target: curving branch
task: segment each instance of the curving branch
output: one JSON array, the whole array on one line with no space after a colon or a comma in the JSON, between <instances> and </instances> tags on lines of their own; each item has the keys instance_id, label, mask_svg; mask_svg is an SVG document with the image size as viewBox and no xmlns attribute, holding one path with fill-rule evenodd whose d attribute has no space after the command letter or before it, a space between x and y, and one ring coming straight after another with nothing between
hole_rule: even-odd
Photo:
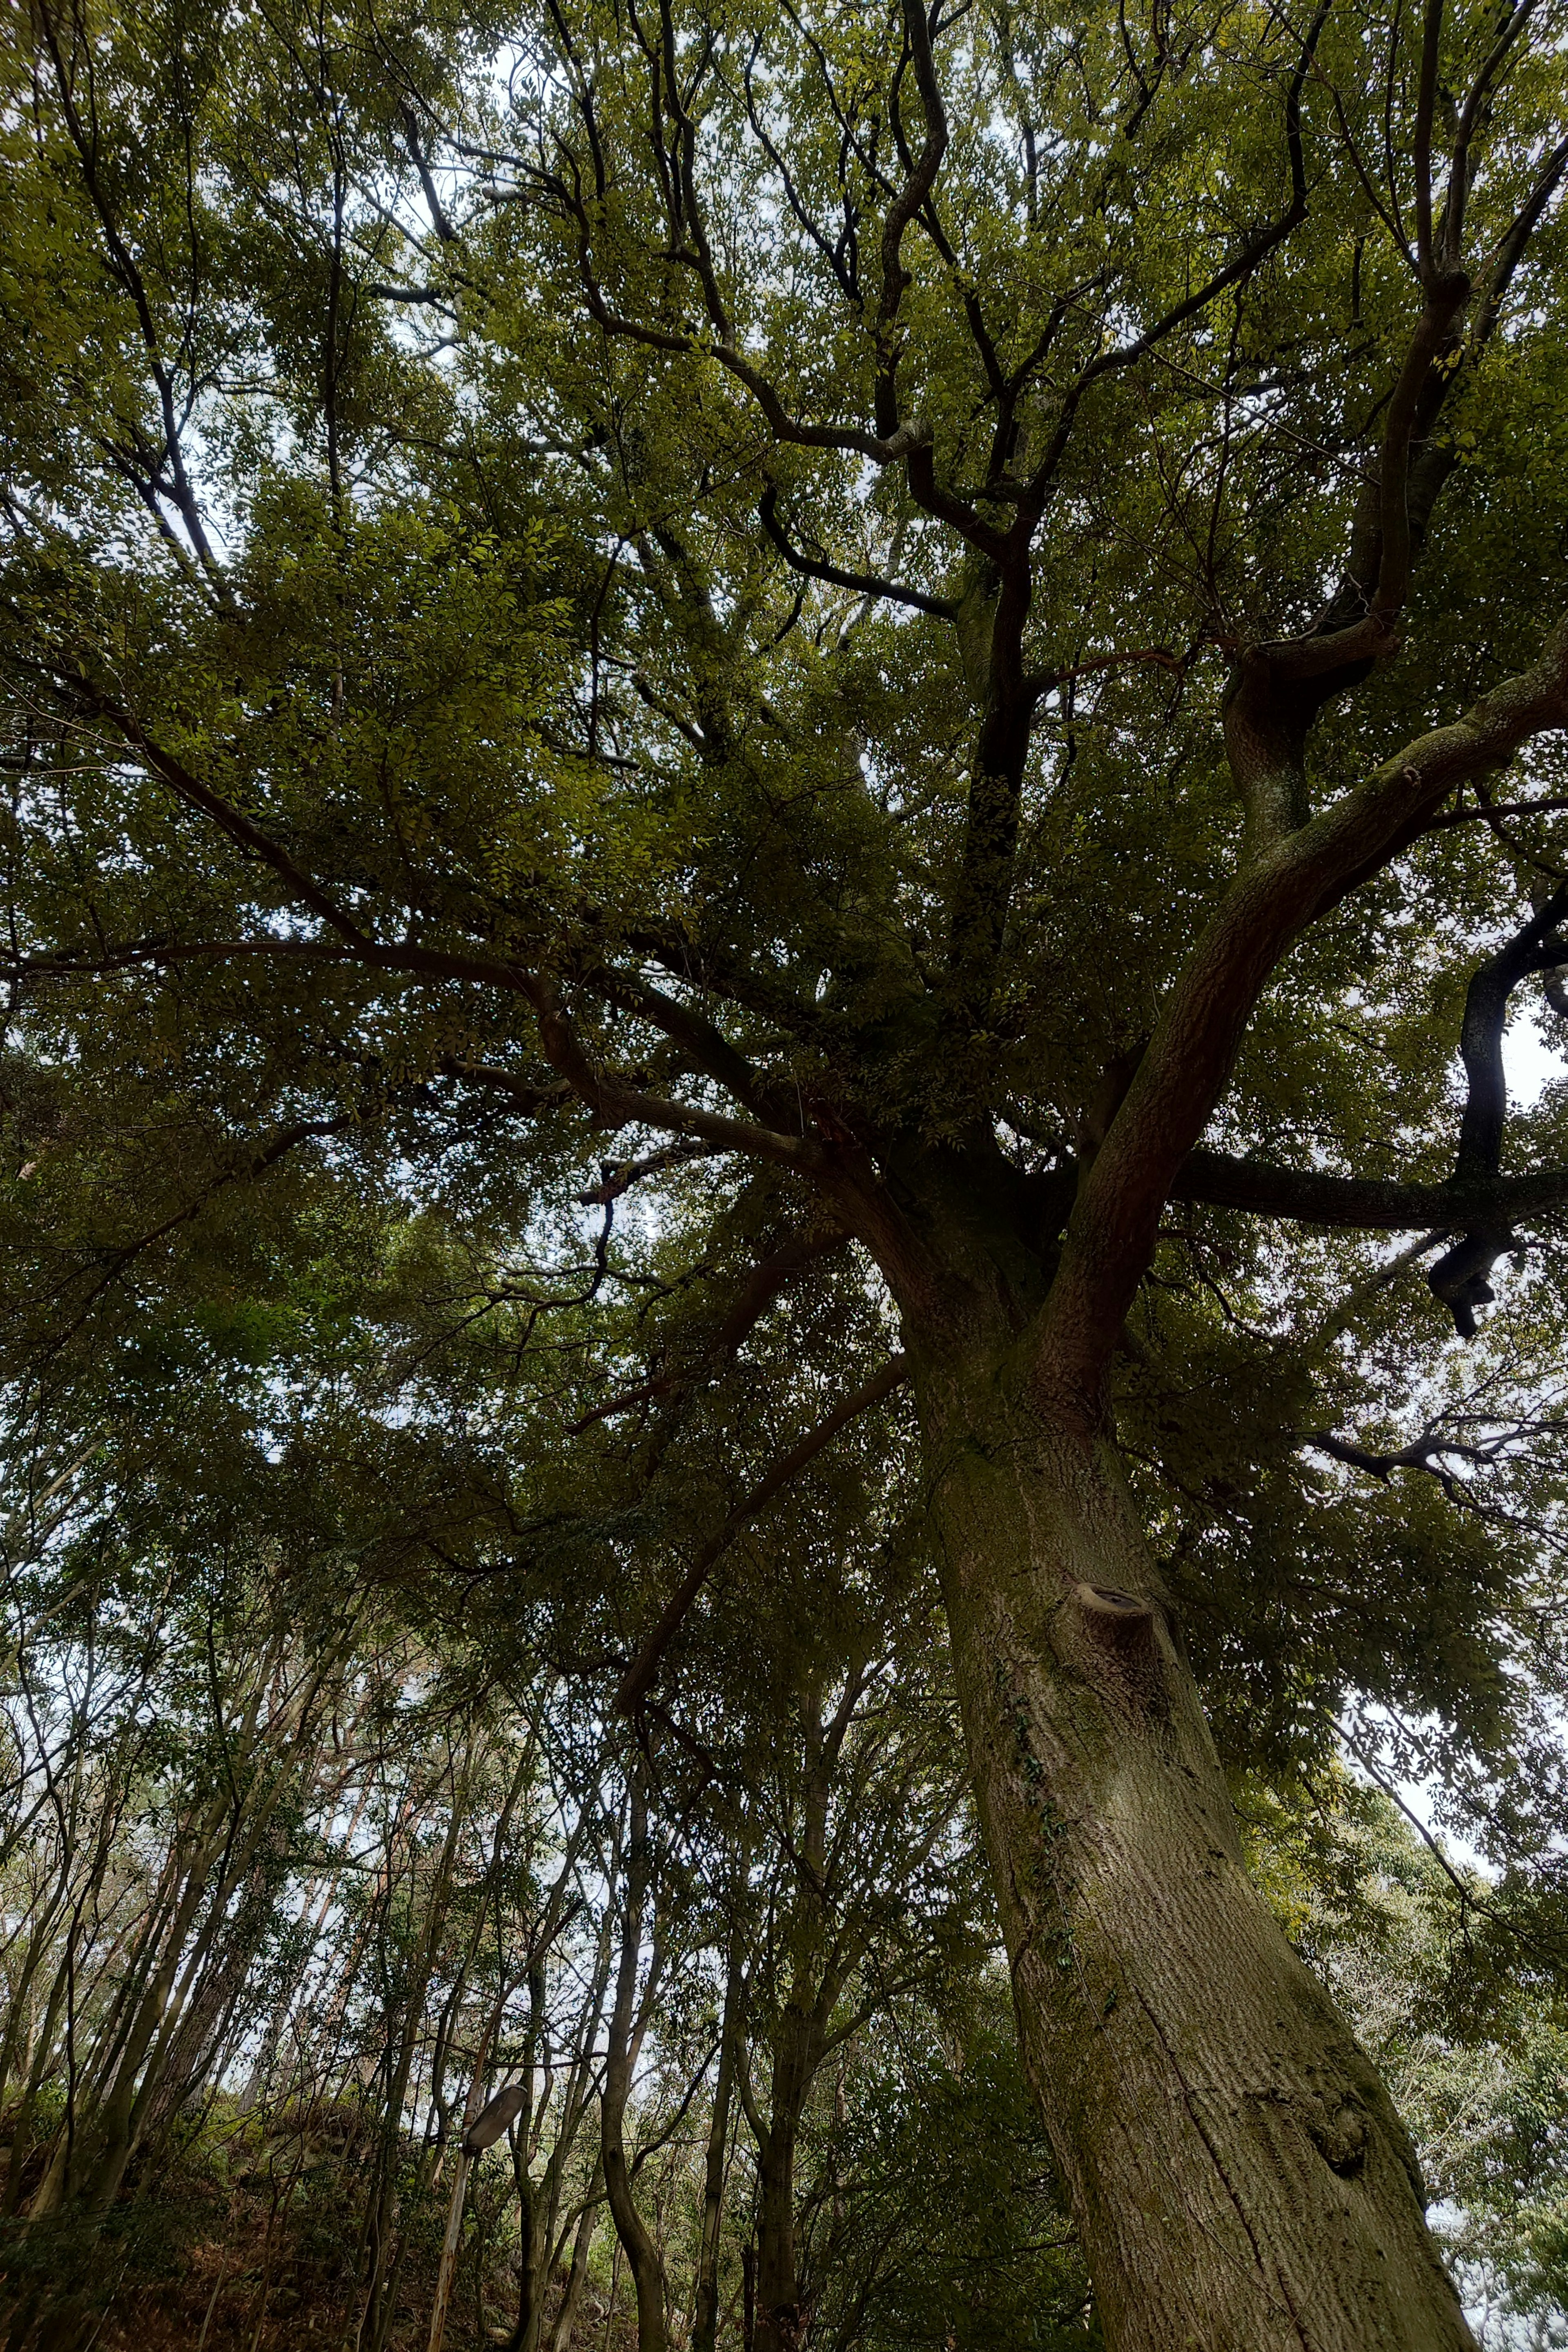
<instances>
[{"instance_id":1,"label":"curving branch","mask_svg":"<svg viewBox=\"0 0 1568 2352\"><path fill-rule=\"evenodd\" d=\"M1496 772L1536 735L1568 726L1568 624L1566 619L1552 631L1535 663L1493 690L1459 720L1410 743L1364 782L1243 870L1204 931L1169 994L1158 1025L1100 1150L1085 1171L1039 1328L1040 1374L1090 1426L1099 1423L1102 1378L1135 1290L1153 1253L1161 1213L1220 1096L1254 1008L1279 961L1298 938L1416 838L1437 805L1463 782ZM1418 1223L1445 1222L1424 1208Z\"/></svg>"},{"instance_id":2,"label":"curving branch","mask_svg":"<svg viewBox=\"0 0 1568 2352\"><path fill-rule=\"evenodd\" d=\"M615 1696L614 1711L619 1715L633 1715L652 1686L666 1651L703 1588L712 1570L747 1524L808 1465L854 1418L894 1392L909 1376L908 1360L900 1353L842 1401L794 1448L782 1458L731 1513L716 1535L704 1545L688 1573L675 1591L639 1654L623 1677Z\"/></svg>"},{"instance_id":3,"label":"curving branch","mask_svg":"<svg viewBox=\"0 0 1568 2352\"><path fill-rule=\"evenodd\" d=\"M1467 1076L1467 1099L1461 1121L1454 1179L1456 1185L1499 1175L1508 1096L1501 1046L1511 993L1520 982L1531 974L1553 971L1568 961L1568 946L1558 928L1568 914L1568 884L1563 884L1499 952L1478 969L1468 985L1459 1045ZM1497 1257L1520 1246L1506 1220L1486 1219L1470 1224L1458 1243L1431 1268L1427 1277L1434 1293L1450 1307L1458 1332L1467 1339L1475 1336L1474 1308L1494 1299L1489 1278Z\"/></svg>"},{"instance_id":4,"label":"curving branch","mask_svg":"<svg viewBox=\"0 0 1568 2352\"><path fill-rule=\"evenodd\" d=\"M902 261L903 236L930 197L948 147L949 131L931 48L931 24L921 0L901 0L905 39L915 68L916 84L925 121L925 140L919 157L913 160L904 184L888 209L881 239L882 286L875 327L878 357L873 411L879 434L887 438L899 430L897 375L901 349L897 331L899 314L911 278Z\"/></svg>"},{"instance_id":5,"label":"curving branch","mask_svg":"<svg viewBox=\"0 0 1568 2352\"><path fill-rule=\"evenodd\" d=\"M803 576L841 587L865 596L895 601L942 619L955 620L958 607L946 600L868 573L850 572L826 562L810 558L792 544L777 517L778 495L776 486L770 482L763 494L758 509L766 536L790 569Z\"/></svg>"},{"instance_id":6,"label":"curving branch","mask_svg":"<svg viewBox=\"0 0 1568 2352\"><path fill-rule=\"evenodd\" d=\"M1307 179L1300 103L1330 8L1330 0L1321 0L1301 38L1297 65L1286 90L1285 133L1291 194L1280 213L1247 239L1233 257L1134 339L1097 354L1080 372L1064 399L1055 433L1027 486L1024 503L1037 522L1068 446L1079 404L1091 385L1102 376L1133 366L1189 320L1200 315L1228 289L1247 280L1307 216Z\"/></svg>"}]
</instances>

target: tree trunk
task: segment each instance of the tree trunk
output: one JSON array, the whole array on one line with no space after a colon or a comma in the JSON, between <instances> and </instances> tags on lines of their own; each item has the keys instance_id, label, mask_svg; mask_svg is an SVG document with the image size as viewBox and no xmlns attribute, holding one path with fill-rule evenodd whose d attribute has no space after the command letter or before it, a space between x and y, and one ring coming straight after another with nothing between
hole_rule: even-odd
<instances>
[{"instance_id":1,"label":"tree trunk","mask_svg":"<svg viewBox=\"0 0 1568 2352\"><path fill-rule=\"evenodd\" d=\"M795 2235L795 2165L797 2116L775 2096L772 2121L764 2145L758 2150L759 2209L757 2237L755 2341L759 2352L796 2352L800 2333Z\"/></svg>"},{"instance_id":2,"label":"tree trunk","mask_svg":"<svg viewBox=\"0 0 1568 2352\"><path fill-rule=\"evenodd\" d=\"M1108 2345L1116 2352L1473 2352L1473 2341L1425 2225L1423 2192L1411 2144L1375 2072L1247 1875L1222 1775L1174 1621L1109 1440L1087 1441L1020 1369L1011 1345L954 1347L915 1349L915 1373L937 1551L977 1803L1010 1956L1023 2057L1073 2204Z\"/></svg>"},{"instance_id":3,"label":"tree trunk","mask_svg":"<svg viewBox=\"0 0 1568 2352\"><path fill-rule=\"evenodd\" d=\"M625 2145L625 2120L641 2032L636 2020L636 1994L648 1877L647 1813L639 1773L635 1767L630 1774L630 1821L621 1946L616 1993L609 2026L601 2104L602 2162L606 2196L617 2236L632 2273L637 2305L638 2352L666 2352L665 2279L658 2247L637 2206Z\"/></svg>"},{"instance_id":4,"label":"tree trunk","mask_svg":"<svg viewBox=\"0 0 1568 2352\"><path fill-rule=\"evenodd\" d=\"M457 2156L446 2223L439 2258L428 2339L428 2352L441 2352L460 2242L470 2158L460 2147Z\"/></svg>"},{"instance_id":5,"label":"tree trunk","mask_svg":"<svg viewBox=\"0 0 1568 2352\"><path fill-rule=\"evenodd\" d=\"M742 1946L739 1933L732 1933L728 1961L725 2000L721 2030L719 2062L705 2159L704 2198L692 2336L693 2352L715 2352L720 2303L719 2276L722 2212L728 2155L729 2131L742 1983Z\"/></svg>"},{"instance_id":6,"label":"tree trunk","mask_svg":"<svg viewBox=\"0 0 1568 2352\"><path fill-rule=\"evenodd\" d=\"M580 2306L586 2282L593 2239L596 2230L603 2172L597 2166L589 2186L586 2201L577 2221L569 2272L562 2300L548 2337L548 2352L569 2352L577 2312Z\"/></svg>"},{"instance_id":7,"label":"tree trunk","mask_svg":"<svg viewBox=\"0 0 1568 2352\"><path fill-rule=\"evenodd\" d=\"M514 2151L514 2170L519 2203L518 2308L506 2352L537 2352L542 2314L540 2268L538 2195L528 2166L526 2140L520 2154Z\"/></svg>"}]
</instances>

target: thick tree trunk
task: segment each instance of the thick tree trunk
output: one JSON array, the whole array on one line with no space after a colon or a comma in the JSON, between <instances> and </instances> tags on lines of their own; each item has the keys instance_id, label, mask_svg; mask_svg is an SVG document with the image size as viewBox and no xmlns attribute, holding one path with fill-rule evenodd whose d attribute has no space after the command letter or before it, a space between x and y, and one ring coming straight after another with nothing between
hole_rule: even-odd
<instances>
[{"instance_id":1,"label":"thick tree trunk","mask_svg":"<svg viewBox=\"0 0 1568 2352\"><path fill-rule=\"evenodd\" d=\"M946 1341L914 1353L938 1555L978 1807L1010 1956L1024 2060L1073 2203L1109 2346L1127 2352L1457 2352L1474 2344L1425 2225L1421 2184L1410 2143L1384 2089L1319 1982L1293 1951L1244 1868L1226 1788L1171 1611L1108 1441L1094 1447L1028 1383L1009 1344L960 1349Z\"/></svg>"}]
</instances>

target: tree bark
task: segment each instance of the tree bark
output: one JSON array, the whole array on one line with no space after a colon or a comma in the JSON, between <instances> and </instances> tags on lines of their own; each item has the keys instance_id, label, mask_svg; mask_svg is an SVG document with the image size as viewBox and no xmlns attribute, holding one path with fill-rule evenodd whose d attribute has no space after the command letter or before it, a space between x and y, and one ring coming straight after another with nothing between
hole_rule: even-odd
<instances>
[{"instance_id":1,"label":"tree bark","mask_svg":"<svg viewBox=\"0 0 1568 2352\"><path fill-rule=\"evenodd\" d=\"M429 2352L441 2352L460 2242L470 2159L459 2146L457 2158L439 2260L428 2339Z\"/></svg>"},{"instance_id":2,"label":"tree bark","mask_svg":"<svg viewBox=\"0 0 1568 2352\"><path fill-rule=\"evenodd\" d=\"M1009 1953L1023 2055L1079 2227L1108 2346L1125 2352L1473 2352L1473 2341L1425 2225L1423 2191L1411 2144L1375 2072L1247 1875L1222 1774L1171 1609L1110 1445L1041 1396L1029 1356L1008 1336L955 1346L949 1332L913 1353L937 1551L977 1801Z\"/></svg>"}]
</instances>

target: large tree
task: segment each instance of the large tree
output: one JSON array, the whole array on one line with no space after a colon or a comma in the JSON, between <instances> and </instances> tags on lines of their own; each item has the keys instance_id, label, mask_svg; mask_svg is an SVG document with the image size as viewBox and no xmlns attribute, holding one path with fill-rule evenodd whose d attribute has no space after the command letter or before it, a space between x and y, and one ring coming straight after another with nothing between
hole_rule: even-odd
<instances>
[{"instance_id":1,"label":"large tree","mask_svg":"<svg viewBox=\"0 0 1568 2352\"><path fill-rule=\"evenodd\" d=\"M1563 12L1543 5L1117 5L632 0L390 12L39 0L10 30L4 281L16 1124L18 1376L44 1418L94 1384L132 1416L161 1270L205 1264L216 1289L291 1167L375 1170L522 1349L560 1318L553 1443L649 1496L700 1426L713 1515L647 1601L621 1702L647 1710L745 1519L863 1407L909 1387L978 1806L1011 1958L1021 2041L1115 2347L1438 2347L1468 2342L1392 2102L1245 1871L1204 1696L1235 1752L1288 1743L1360 1691L1504 1745L1527 1645L1557 1657L1534 1470L1498 1489L1499 1431L1535 1426L1563 1330L1539 1272L1568 1191L1549 1102L1505 1157L1502 1035L1515 989L1568 960L1552 734L1568 723L1561 258ZM780 1461L724 1489L725 1424L758 1440L794 1342L838 1323L846 1388ZM1480 1380L1447 1362L1508 1253L1527 1262ZM423 1356L409 1343L389 1430L416 1425Z\"/></svg>"}]
</instances>

